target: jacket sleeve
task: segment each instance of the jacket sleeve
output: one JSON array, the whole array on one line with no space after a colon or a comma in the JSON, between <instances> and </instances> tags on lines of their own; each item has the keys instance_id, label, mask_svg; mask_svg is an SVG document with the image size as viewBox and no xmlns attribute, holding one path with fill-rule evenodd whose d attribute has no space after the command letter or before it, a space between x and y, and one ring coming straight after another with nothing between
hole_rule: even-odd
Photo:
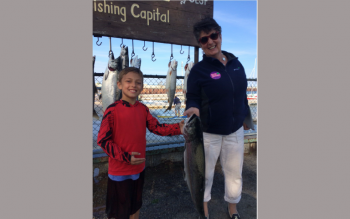
<instances>
[{"instance_id":1,"label":"jacket sleeve","mask_svg":"<svg viewBox=\"0 0 350 219\"><path fill-rule=\"evenodd\" d=\"M201 107L201 87L199 86L197 78L198 78L194 69L195 68L192 68L188 77L187 83L186 102L186 110L192 107L198 108L200 111Z\"/></svg>"},{"instance_id":2,"label":"jacket sleeve","mask_svg":"<svg viewBox=\"0 0 350 219\"><path fill-rule=\"evenodd\" d=\"M255 130L254 127L254 126L251 113L250 106L249 107L246 91L245 94L245 98L244 102L246 110L246 115L244 121L244 122L250 129Z\"/></svg>"},{"instance_id":3,"label":"jacket sleeve","mask_svg":"<svg viewBox=\"0 0 350 219\"><path fill-rule=\"evenodd\" d=\"M127 152L123 152L119 146L114 142L112 137L114 133L115 130L113 130L114 126L114 110L115 105L110 105L106 110L102 119L100 129L98 133L97 143L109 157L125 163L130 163L131 155Z\"/></svg>"},{"instance_id":4,"label":"jacket sleeve","mask_svg":"<svg viewBox=\"0 0 350 219\"><path fill-rule=\"evenodd\" d=\"M173 124L160 124L157 119L153 117L149 111L148 107L144 106L146 107L147 116L146 121L146 125L149 130L150 131L155 134L162 136L167 136L180 135L181 133L179 123Z\"/></svg>"}]
</instances>

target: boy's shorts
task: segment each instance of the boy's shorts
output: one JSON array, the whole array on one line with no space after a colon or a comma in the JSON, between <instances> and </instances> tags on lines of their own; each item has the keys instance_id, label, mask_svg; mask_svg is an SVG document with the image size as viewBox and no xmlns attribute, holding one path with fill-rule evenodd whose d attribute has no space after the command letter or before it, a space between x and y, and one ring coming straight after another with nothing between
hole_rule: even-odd
<instances>
[{"instance_id":1,"label":"boy's shorts","mask_svg":"<svg viewBox=\"0 0 350 219\"><path fill-rule=\"evenodd\" d=\"M129 179L122 181L113 181L108 177L107 193L106 202L106 213L108 218L125 219L129 219L130 215L134 214L141 208L142 204L142 195L144 182L144 178L145 170L140 173L140 177L136 180Z\"/></svg>"},{"instance_id":2,"label":"boy's shorts","mask_svg":"<svg viewBox=\"0 0 350 219\"><path fill-rule=\"evenodd\" d=\"M180 110L181 104L179 102L177 105L176 103L175 110Z\"/></svg>"}]
</instances>

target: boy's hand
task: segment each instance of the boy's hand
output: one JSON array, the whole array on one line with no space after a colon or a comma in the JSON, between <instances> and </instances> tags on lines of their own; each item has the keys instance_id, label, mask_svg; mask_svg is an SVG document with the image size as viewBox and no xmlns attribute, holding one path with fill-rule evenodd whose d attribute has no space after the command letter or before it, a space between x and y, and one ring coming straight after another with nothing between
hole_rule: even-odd
<instances>
[{"instance_id":1,"label":"boy's hand","mask_svg":"<svg viewBox=\"0 0 350 219\"><path fill-rule=\"evenodd\" d=\"M250 129L244 122L243 124L244 130L249 130Z\"/></svg>"},{"instance_id":2,"label":"boy's hand","mask_svg":"<svg viewBox=\"0 0 350 219\"><path fill-rule=\"evenodd\" d=\"M134 155L140 155L140 153L138 152L131 152L131 156L130 163L132 165L138 165L143 163L143 161L144 163L146 159L144 158L135 158Z\"/></svg>"},{"instance_id":3,"label":"boy's hand","mask_svg":"<svg viewBox=\"0 0 350 219\"><path fill-rule=\"evenodd\" d=\"M182 135L184 131L184 120L182 120L179 124L181 132Z\"/></svg>"}]
</instances>

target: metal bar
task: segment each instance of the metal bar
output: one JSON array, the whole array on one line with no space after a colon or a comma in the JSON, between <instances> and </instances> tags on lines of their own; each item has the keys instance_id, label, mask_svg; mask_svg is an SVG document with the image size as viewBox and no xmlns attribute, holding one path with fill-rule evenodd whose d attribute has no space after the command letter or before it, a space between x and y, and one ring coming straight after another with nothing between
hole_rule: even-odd
<instances>
[{"instance_id":1,"label":"metal bar","mask_svg":"<svg viewBox=\"0 0 350 219\"><path fill-rule=\"evenodd\" d=\"M198 57L199 51L199 47L195 46L197 47L194 47L194 64L198 63L199 59Z\"/></svg>"}]
</instances>

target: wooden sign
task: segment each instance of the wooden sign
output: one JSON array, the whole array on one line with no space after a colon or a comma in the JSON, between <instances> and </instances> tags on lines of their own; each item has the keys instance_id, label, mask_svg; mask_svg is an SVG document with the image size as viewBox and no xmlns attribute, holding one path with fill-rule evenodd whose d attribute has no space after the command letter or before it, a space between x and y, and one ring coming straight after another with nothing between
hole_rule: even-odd
<instances>
[{"instance_id":1,"label":"wooden sign","mask_svg":"<svg viewBox=\"0 0 350 219\"><path fill-rule=\"evenodd\" d=\"M104 36L149 41L182 45L194 46L198 47L198 43L193 34L193 25L206 16L213 17L213 1L203 0L192 0L174 1L170 0L156 1L101 1L93 0L93 36Z\"/></svg>"}]
</instances>

